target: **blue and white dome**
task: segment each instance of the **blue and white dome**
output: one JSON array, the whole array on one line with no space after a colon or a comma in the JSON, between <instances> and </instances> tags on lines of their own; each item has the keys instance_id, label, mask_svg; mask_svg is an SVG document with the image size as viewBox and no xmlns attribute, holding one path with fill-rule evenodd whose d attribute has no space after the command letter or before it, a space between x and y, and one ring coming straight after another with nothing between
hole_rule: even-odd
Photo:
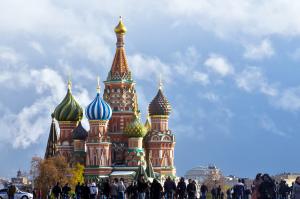
<instances>
[{"instance_id":1,"label":"blue and white dome","mask_svg":"<svg viewBox=\"0 0 300 199\"><path fill-rule=\"evenodd\" d=\"M101 98L99 93L97 93L96 98L87 106L85 114L89 121L90 120L108 120L111 118L112 114L112 110L109 104L106 102Z\"/></svg>"},{"instance_id":2,"label":"blue and white dome","mask_svg":"<svg viewBox=\"0 0 300 199\"><path fill-rule=\"evenodd\" d=\"M108 120L111 118L112 114L112 110L109 104L101 98L100 93L100 82L98 78L97 94L95 98L87 107L85 113L88 120Z\"/></svg>"}]
</instances>

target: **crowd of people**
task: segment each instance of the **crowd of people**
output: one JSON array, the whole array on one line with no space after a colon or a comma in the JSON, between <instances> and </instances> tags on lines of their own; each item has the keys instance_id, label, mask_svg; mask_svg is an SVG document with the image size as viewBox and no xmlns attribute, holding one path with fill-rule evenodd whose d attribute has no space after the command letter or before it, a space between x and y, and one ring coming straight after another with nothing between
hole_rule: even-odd
<instances>
[{"instance_id":1,"label":"crowd of people","mask_svg":"<svg viewBox=\"0 0 300 199\"><path fill-rule=\"evenodd\" d=\"M258 174L250 187L247 187L246 183L241 179L232 187L225 190L220 185L216 185L209 189L207 185L203 184L199 185L193 180L189 179L187 183L184 178L180 178L177 184L169 176L162 185L158 180L154 179L151 183L145 180L144 176L140 176L138 180L129 184L125 183L123 178L118 179L116 178L111 182L107 179L98 183L86 183L82 184L78 183L74 190L74 194L72 196L70 187L67 183L62 187L58 182L54 187L50 187L47 198L64 199L74 198L79 199L146 199L195 199L197 198L204 199L210 198L215 199L272 199L300 199L300 177L298 177L292 187L288 186L284 180L278 183L267 174Z\"/></svg>"}]
</instances>

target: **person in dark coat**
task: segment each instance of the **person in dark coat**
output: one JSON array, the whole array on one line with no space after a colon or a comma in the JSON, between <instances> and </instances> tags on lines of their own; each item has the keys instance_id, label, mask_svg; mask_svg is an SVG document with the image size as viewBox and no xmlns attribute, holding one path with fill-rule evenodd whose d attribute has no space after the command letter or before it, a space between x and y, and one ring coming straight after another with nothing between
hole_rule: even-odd
<instances>
[{"instance_id":1,"label":"person in dark coat","mask_svg":"<svg viewBox=\"0 0 300 199\"><path fill-rule=\"evenodd\" d=\"M220 199L221 197L221 190L222 192L220 184L217 189L217 199Z\"/></svg>"},{"instance_id":2,"label":"person in dark coat","mask_svg":"<svg viewBox=\"0 0 300 199\"><path fill-rule=\"evenodd\" d=\"M177 185L177 190L178 198L180 199L184 199L186 195L186 187L187 189L186 184L184 178L180 178L180 180Z\"/></svg>"},{"instance_id":3,"label":"person in dark coat","mask_svg":"<svg viewBox=\"0 0 300 199\"><path fill-rule=\"evenodd\" d=\"M80 182L78 182L75 188L75 191L76 199L80 199L81 197L82 192L81 187L81 186Z\"/></svg>"},{"instance_id":4,"label":"person in dark coat","mask_svg":"<svg viewBox=\"0 0 300 199\"><path fill-rule=\"evenodd\" d=\"M68 183L66 183L62 189L62 194L63 198L67 199L68 197L69 199L69 194L71 190L71 189Z\"/></svg>"},{"instance_id":5,"label":"person in dark coat","mask_svg":"<svg viewBox=\"0 0 300 199\"><path fill-rule=\"evenodd\" d=\"M89 199L90 197L90 189L87 183L87 181L82 187L82 199Z\"/></svg>"},{"instance_id":6,"label":"person in dark coat","mask_svg":"<svg viewBox=\"0 0 300 199\"><path fill-rule=\"evenodd\" d=\"M108 199L109 198L110 188L109 181L107 178L103 183L103 195Z\"/></svg>"},{"instance_id":7,"label":"person in dark coat","mask_svg":"<svg viewBox=\"0 0 300 199\"><path fill-rule=\"evenodd\" d=\"M190 178L188 181L189 182L187 186L187 189L188 199L195 199L196 197L196 186Z\"/></svg>"},{"instance_id":8,"label":"person in dark coat","mask_svg":"<svg viewBox=\"0 0 300 199\"><path fill-rule=\"evenodd\" d=\"M154 179L151 186L150 191L150 195L151 199L161 199L161 194L163 190L163 188L161 184L155 179Z\"/></svg>"},{"instance_id":9,"label":"person in dark coat","mask_svg":"<svg viewBox=\"0 0 300 199\"><path fill-rule=\"evenodd\" d=\"M61 187L60 186L59 182L57 182L57 184L53 187L52 192L55 198L58 199L61 197L62 191Z\"/></svg>"},{"instance_id":10,"label":"person in dark coat","mask_svg":"<svg viewBox=\"0 0 300 199\"><path fill-rule=\"evenodd\" d=\"M167 199L171 198L172 199L174 195L174 194L176 191L176 185L174 181L172 180L170 176L168 176L168 177L165 181L164 186L165 196Z\"/></svg>"},{"instance_id":11,"label":"person in dark coat","mask_svg":"<svg viewBox=\"0 0 300 199\"><path fill-rule=\"evenodd\" d=\"M207 186L203 183L201 186L200 190L201 194L201 199L206 199L206 197L208 190Z\"/></svg>"},{"instance_id":12,"label":"person in dark coat","mask_svg":"<svg viewBox=\"0 0 300 199\"><path fill-rule=\"evenodd\" d=\"M259 198L257 199L272 199L276 198L276 191L275 193L276 186L274 181L268 174L264 174L262 177L263 181L260 185L259 190Z\"/></svg>"},{"instance_id":13,"label":"person in dark coat","mask_svg":"<svg viewBox=\"0 0 300 199\"><path fill-rule=\"evenodd\" d=\"M145 199L147 188L148 190L148 186L147 181L146 183L143 175L141 176L140 177L137 183L137 187L138 191L139 199Z\"/></svg>"}]
</instances>

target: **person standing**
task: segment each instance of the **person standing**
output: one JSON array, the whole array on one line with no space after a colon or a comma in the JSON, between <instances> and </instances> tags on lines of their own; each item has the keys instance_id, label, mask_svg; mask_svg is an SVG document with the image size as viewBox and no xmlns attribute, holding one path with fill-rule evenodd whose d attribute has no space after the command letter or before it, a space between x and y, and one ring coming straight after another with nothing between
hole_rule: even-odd
<instances>
[{"instance_id":1,"label":"person standing","mask_svg":"<svg viewBox=\"0 0 300 199\"><path fill-rule=\"evenodd\" d=\"M108 179L105 179L104 183L103 181L103 195L105 199L108 199L109 198L110 188Z\"/></svg>"},{"instance_id":2,"label":"person standing","mask_svg":"<svg viewBox=\"0 0 300 199\"><path fill-rule=\"evenodd\" d=\"M165 194L166 199L172 199L174 198L174 194L176 190L176 185L174 181L172 180L170 176L169 175L164 184L164 188Z\"/></svg>"},{"instance_id":3,"label":"person standing","mask_svg":"<svg viewBox=\"0 0 300 199\"><path fill-rule=\"evenodd\" d=\"M206 199L206 197L208 190L207 186L203 183L200 188L201 195L201 199Z\"/></svg>"},{"instance_id":4,"label":"person standing","mask_svg":"<svg viewBox=\"0 0 300 199\"><path fill-rule=\"evenodd\" d=\"M239 179L237 184L236 185L235 184L233 188L234 194L234 199L243 199L244 195L244 185L241 180L242 179Z\"/></svg>"},{"instance_id":5,"label":"person standing","mask_svg":"<svg viewBox=\"0 0 300 199\"><path fill-rule=\"evenodd\" d=\"M151 199L161 199L161 194L163 190L162 185L155 179L154 179L150 189L150 193Z\"/></svg>"},{"instance_id":6,"label":"person standing","mask_svg":"<svg viewBox=\"0 0 300 199\"><path fill-rule=\"evenodd\" d=\"M89 188L90 194L90 199L96 199L96 198L98 194L98 187L97 187L95 182L93 182Z\"/></svg>"},{"instance_id":7,"label":"person standing","mask_svg":"<svg viewBox=\"0 0 300 199\"><path fill-rule=\"evenodd\" d=\"M217 189L217 199L220 199L221 198L221 194L222 190L221 191L221 186L219 185Z\"/></svg>"},{"instance_id":8,"label":"person standing","mask_svg":"<svg viewBox=\"0 0 300 199\"><path fill-rule=\"evenodd\" d=\"M75 191L76 199L80 199L82 192L80 183L79 181L75 188Z\"/></svg>"},{"instance_id":9,"label":"person standing","mask_svg":"<svg viewBox=\"0 0 300 199\"><path fill-rule=\"evenodd\" d=\"M216 187L213 187L211 191L212 199L217 199L217 191Z\"/></svg>"},{"instance_id":10,"label":"person standing","mask_svg":"<svg viewBox=\"0 0 300 199\"><path fill-rule=\"evenodd\" d=\"M180 178L180 180L177 185L177 191L179 198L180 199L184 199L186 194L186 187L187 189L186 184L184 178L182 178L184 177Z\"/></svg>"},{"instance_id":11,"label":"person standing","mask_svg":"<svg viewBox=\"0 0 300 199\"><path fill-rule=\"evenodd\" d=\"M14 199L14 196L16 192L16 186L13 184L11 184L8 189L8 198L10 199Z\"/></svg>"},{"instance_id":12,"label":"person standing","mask_svg":"<svg viewBox=\"0 0 300 199\"><path fill-rule=\"evenodd\" d=\"M82 188L82 199L90 199L90 190L88 185L87 182L83 185L82 184L81 190Z\"/></svg>"},{"instance_id":13,"label":"person standing","mask_svg":"<svg viewBox=\"0 0 300 199\"><path fill-rule=\"evenodd\" d=\"M49 186L47 194L47 199L51 199L52 192L52 188L53 187Z\"/></svg>"},{"instance_id":14,"label":"person standing","mask_svg":"<svg viewBox=\"0 0 300 199\"><path fill-rule=\"evenodd\" d=\"M121 178L118 184L118 199L125 199L125 192L126 188L124 184L124 180L125 179Z\"/></svg>"},{"instance_id":15,"label":"person standing","mask_svg":"<svg viewBox=\"0 0 300 199\"><path fill-rule=\"evenodd\" d=\"M188 181L187 189L188 199L195 199L196 193L196 186L190 178Z\"/></svg>"},{"instance_id":16,"label":"person standing","mask_svg":"<svg viewBox=\"0 0 300 199\"><path fill-rule=\"evenodd\" d=\"M145 195L148 187L148 184L146 183L143 175L141 175L139 179L137 184L138 192L138 198L141 199L145 199Z\"/></svg>"},{"instance_id":17,"label":"person standing","mask_svg":"<svg viewBox=\"0 0 300 199\"><path fill-rule=\"evenodd\" d=\"M52 192L55 198L58 199L61 197L62 191L62 190L58 181L54 187L53 186Z\"/></svg>"},{"instance_id":18,"label":"person standing","mask_svg":"<svg viewBox=\"0 0 300 199\"><path fill-rule=\"evenodd\" d=\"M296 179L296 180L292 188L292 194L291 198L296 199L300 199L300 177L299 175Z\"/></svg>"},{"instance_id":19,"label":"person standing","mask_svg":"<svg viewBox=\"0 0 300 199\"><path fill-rule=\"evenodd\" d=\"M71 190L70 186L69 186L67 182L62 189L62 194L64 199L68 199L69 198L69 194Z\"/></svg>"},{"instance_id":20,"label":"person standing","mask_svg":"<svg viewBox=\"0 0 300 199\"><path fill-rule=\"evenodd\" d=\"M118 195L118 180L116 177L113 181L113 182L110 187L110 191L111 199L117 199Z\"/></svg>"}]
</instances>

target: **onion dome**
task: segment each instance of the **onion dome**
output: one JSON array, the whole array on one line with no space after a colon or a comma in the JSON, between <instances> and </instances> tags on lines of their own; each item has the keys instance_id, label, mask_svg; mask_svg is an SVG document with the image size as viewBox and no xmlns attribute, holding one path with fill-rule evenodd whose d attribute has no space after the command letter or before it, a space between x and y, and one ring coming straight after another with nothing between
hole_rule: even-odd
<instances>
[{"instance_id":1,"label":"onion dome","mask_svg":"<svg viewBox=\"0 0 300 199\"><path fill-rule=\"evenodd\" d=\"M86 111L86 116L88 119L89 120L108 120L111 118L112 114L112 110L109 104L101 98L100 93L100 82L98 78L97 94L94 100L87 106Z\"/></svg>"},{"instance_id":2,"label":"onion dome","mask_svg":"<svg viewBox=\"0 0 300 199\"><path fill-rule=\"evenodd\" d=\"M81 120L83 115L83 111L81 107L77 102L73 96L71 92L71 83L69 80L68 85L68 90L66 95L62 102L55 108L54 115L56 120L61 121L79 121Z\"/></svg>"},{"instance_id":3,"label":"onion dome","mask_svg":"<svg viewBox=\"0 0 300 199\"><path fill-rule=\"evenodd\" d=\"M81 123L80 121L78 125L73 131L73 136L71 137L75 140L86 140L86 139L88 135L88 133L84 128Z\"/></svg>"},{"instance_id":4,"label":"onion dome","mask_svg":"<svg viewBox=\"0 0 300 199\"><path fill-rule=\"evenodd\" d=\"M124 34L128 31L127 30L124 24L123 23L122 18L120 15L120 19L118 24L115 28L114 30L116 34Z\"/></svg>"},{"instance_id":5,"label":"onion dome","mask_svg":"<svg viewBox=\"0 0 300 199\"><path fill-rule=\"evenodd\" d=\"M147 128L141 123L139 117L135 115L133 121L126 126L124 130L125 134L127 134L128 137L143 137L145 136L147 132Z\"/></svg>"},{"instance_id":6,"label":"onion dome","mask_svg":"<svg viewBox=\"0 0 300 199\"><path fill-rule=\"evenodd\" d=\"M162 91L162 84L160 81L160 84L159 89L157 94L151 102L148 109L149 113L150 116L155 115L169 115L171 112L171 107L167 99L164 95Z\"/></svg>"}]
</instances>

